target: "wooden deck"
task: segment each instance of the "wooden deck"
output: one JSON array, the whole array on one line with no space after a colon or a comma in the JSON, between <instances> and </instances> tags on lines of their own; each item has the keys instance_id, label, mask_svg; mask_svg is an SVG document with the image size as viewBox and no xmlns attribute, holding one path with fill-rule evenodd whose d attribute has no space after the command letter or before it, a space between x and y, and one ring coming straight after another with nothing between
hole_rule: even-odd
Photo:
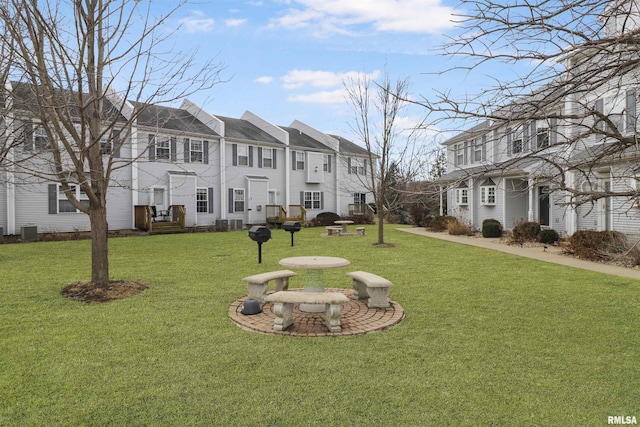
<instances>
[{"instance_id":1,"label":"wooden deck","mask_svg":"<svg viewBox=\"0 0 640 427\"><path fill-rule=\"evenodd\" d=\"M186 210L184 205L172 205L170 209L170 214L168 218L160 218L154 215L154 209L149 205L137 205L134 207L135 223L135 227L141 230L147 231L151 234L185 233L185 216Z\"/></svg>"}]
</instances>

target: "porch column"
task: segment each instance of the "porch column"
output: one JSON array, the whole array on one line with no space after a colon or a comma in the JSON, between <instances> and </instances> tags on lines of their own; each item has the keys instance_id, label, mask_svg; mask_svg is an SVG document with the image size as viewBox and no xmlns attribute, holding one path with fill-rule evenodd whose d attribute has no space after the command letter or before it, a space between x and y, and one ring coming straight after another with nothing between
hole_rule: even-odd
<instances>
[{"instance_id":1,"label":"porch column","mask_svg":"<svg viewBox=\"0 0 640 427\"><path fill-rule=\"evenodd\" d=\"M529 201L528 212L528 221L530 222L535 221L534 204L535 206L535 180L529 177L528 182L528 194L529 198L528 203Z\"/></svg>"},{"instance_id":2,"label":"porch column","mask_svg":"<svg viewBox=\"0 0 640 427\"><path fill-rule=\"evenodd\" d=\"M439 186L439 215L442 216L444 215L443 200L443 188L441 184Z\"/></svg>"}]
</instances>

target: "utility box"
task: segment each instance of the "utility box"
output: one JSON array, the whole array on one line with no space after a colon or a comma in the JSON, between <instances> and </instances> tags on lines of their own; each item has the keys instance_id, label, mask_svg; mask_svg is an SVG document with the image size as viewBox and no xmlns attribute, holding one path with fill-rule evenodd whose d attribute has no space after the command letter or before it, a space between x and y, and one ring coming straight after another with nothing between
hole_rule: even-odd
<instances>
[{"instance_id":1,"label":"utility box","mask_svg":"<svg viewBox=\"0 0 640 427\"><path fill-rule=\"evenodd\" d=\"M227 220L216 220L216 231L229 231L229 221Z\"/></svg>"},{"instance_id":2,"label":"utility box","mask_svg":"<svg viewBox=\"0 0 640 427\"><path fill-rule=\"evenodd\" d=\"M25 226L21 227L21 240L25 242L37 241L37 226L33 225L34 226Z\"/></svg>"}]
</instances>

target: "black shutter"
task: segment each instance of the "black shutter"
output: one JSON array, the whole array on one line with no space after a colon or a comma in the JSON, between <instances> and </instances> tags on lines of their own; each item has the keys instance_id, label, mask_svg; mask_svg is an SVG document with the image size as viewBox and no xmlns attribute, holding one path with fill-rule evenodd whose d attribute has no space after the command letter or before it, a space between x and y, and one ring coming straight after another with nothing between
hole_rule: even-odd
<instances>
[{"instance_id":1,"label":"black shutter","mask_svg":"<svg viewBox=\"0 0 640 427\"><path fill-rule=\"evenodd\" d=\"M57 199L57 184L49 184L48 187L48 213L51 214L57 214L57 204L58 206Z\"/></svg>"},{"instance_id":2,"label":"black shutter","mask_svg":"<svg viewBox=\"0 0 640 427\"><path fill-rule=\"evenodd\" d=\"M323 210L324 208L324 192L320 192L320 209Z\"/></svg>"},{"instance_id":3,"label":"black shutter","mask_svg":"<svg viewBox=\"0 0 640 427\"><path fill-rule=\"evenodd\" d=\"M349 174L351 174L351 163L352 161L350 157L347 159L348 173Z\"/></svg>"},{"instance_id":4,"label":"black shutter","mask_svg":"<svg viewBox=\"0 0 640 427\"><path fill-rule=\"evenodd\" d=\"M507 128L505 132L506 132L507 146L507 154L510 155L511 155L512 151L512 139L511 128Z\"/></svg>"},{"instance_id":5,"label":"black shutter","mask_svg":"<svg viewBox=\"0 0 640 427\"><path fill-rule=\"evenodd\" d=\"M300 205L304 206L304 191L300 191Z\"/></svg>"},{"instance_id":6,"label":"black shutter","mask_svg":"<svg viewBox=\"0 0 640 427\"><path fill-rule=\"evenodd\" d=\"M525 124L523 124L523 143L522 141L523 146L522 148L523 152L528 150L530 146L532 148L536 148L532 145L534 144L529 145L529 136L530 138L529 132L529 128L530 127Z\"/></svg>"},{"instance_id":7,"label":"black shutter","mask_svg":"<svg viewBox=\"0 0 640 427\"><path fill-rule=\"evenodd\" d=\"M237 144L232 144L232 164L233 166L237 166Z\"/></svg>"},{"instance_id":8,"label":"black shutter","mask_svg":"<svg viewBox=\"0 0 640 427\"><path fill-rule=\"evenodd\" d=\"M551 118L550 121L550 145L555 145L557 142L557 118Z\"/></svg>"},{"instance_id":9,"label":"black shutter","mask_svg":"<svg viewBox=\"0 0 640 427\"><path fill-rule=\"evenodd\" d=\"M605 122L602 120L597 116L595 116L595 129L600 132L604 131L605 126ZM595 111L602 114L604 111L604 100L602 99L598 99L595 103ZM604 135L600 134L596 134L596 140L600 139L604 137Z\"/></svg>"},{"instance_id":10,"label":"black shutter","mask_svg":"<svg viewBox=\"0 0 640 427\"><path fill-rule=\"evenodd\" d=\"M190 142L189 138L184 138L183 148L184 160L185 163L189 163L190 161Z\"/></svg>"},{"instance_id":11,"label":"black shutter","mask_svg":"<svg viewBox=\"0 0 640 427\"><path fill-rule=\"evenodd\" d=\"M330 155L327 156L328 160L328 171L326 172L331 173L332 171L332 156Z\"/></svg>"},{"instance_id":12,"label":"black shutter","mask_svg":"<svg viewBox=\"0 0 640 427\"><path fill-rule=\"evenodd\" d=\"M121 157L121 148L122 144L121 137L121 131L117 130L112 130L111 135L112 153L113 153L112 157L116 157L117 158Z\"/></svg>"},{"instance_id":13,"label":"black shutter","mask_svg":"<svg viewBox=\"0 0 640 427\"><path fill-rule=\"evenodd\" d=\"M365 159L363 160L364 168L364 175L367 175L367 160Z\"/></svg>"},{"instance_id":14,"label":"black shutter","mask_svg":"<svg viewBox=\"0 0 640 427\"><path fill-rule=\"evenodd\" d=\"M627 90L626 95L626 131L627 133L635 131L636 125L636 88Z\"/></svg>"},{"instance_id":15,"label":"black shutter","mask_svg":"<svg viewBox=\"0 0 640 427\"><path fill-rule=\"evenodd\" d=\"M150 134L148 136L149 143L148 148L149 159L150 161L154 161L156 156L155 137L154 135Z\"/></svg>"},{"instance_id":16,"label":"black shutter","mask_svg":"<svg viewBox=\"0 0 640 427\"><path fill-rule=\"evenodd\" d=\"M177 146L177 141L176 137L171 137L170 140L170 149L171 153L170 154L170 158L172 162L176 162L177 160L177 152L176 154Z\"/></svg>"},{"instance_id":17,"label":"black shutter","mask_svg":"<svg viewBox=\"0 0 640 427\"><path fill-rule=\"evenodd\" d=\"M208 189L208 213L214 213L213 202L214 192L214 188L210 187Z\"/></svg>"},{"instance_id":18,"label":"black shutter","mask_svg":"<svg viewBox=\"0 0 640 427\"><path fill-rule=\"evenodd\" d=\"M262 168L262 163L263 151L262 147L258 147L258 168Z\"/></svg>"},{"instance_id":19,"label":"black shutter","mask_svg":"<svg viewBox=\"0 0 640 427\"><path fill-rule=\"evenodd\" d=\"M229 188L228 196L228 212L230 213L234 213L234 192L233 188Z\"/></svg>"},{"instance_id":20,"label":"black shutter","mask_svg":"<svg viewBox=\"0 0 640 427\"><path fill-rule=\"evenodd\" d=\"M272 149L272 163L273 169L276 169L276 161L277 155L277 151L274 147L274 149Z\"/></svg>"},{"instance_id":21,"label":"black shutter","mask_svg":"<svg viewBox=\"0 0 640 427\"><path fill-rule=\"evenodd\" d=\"M209 141L205 140L203 142L203 163L208 164L209 162Z\"/></svg>"},{"instance_id":22,"label":"black shutter","mask_svg":"<svg viewBox=\"0 0 640 427\"><path fill-rule=\"evenodd\" d=\"M292 170L296 170L296 151L293 151L292 149L291 153L292 165Z\"/></svg>"},{"instance_id":23,"label":"black shutter","mask_svg":"<svg viewBox=\"0 0 640 427\"><path fill-rule=\"evenodd\" d=\"M248 161L248 165L249 167L253 167L253 146L249 146L248 150L248 154L249 158Z\"/></svg>"}]
</instances>

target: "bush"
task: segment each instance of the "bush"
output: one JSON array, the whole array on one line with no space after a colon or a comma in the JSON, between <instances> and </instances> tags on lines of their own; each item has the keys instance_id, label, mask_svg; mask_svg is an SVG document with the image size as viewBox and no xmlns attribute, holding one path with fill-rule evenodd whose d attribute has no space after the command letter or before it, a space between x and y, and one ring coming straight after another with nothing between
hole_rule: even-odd
<instances>
[{"instance_id":1,"label":"bush","mask_svg":"<svg viewBox=\"0 0 640 427\"><path fill-rule=\"evenodd\" d=\"M454 235L471 235L475 234L475 229L471 225L462 223L455 219L447 222L447 230L449 234Z\"/></svg>"},{"instance_id":2,"label":"bush","mask_svg":"<svg viewBox=\"0 0 640 427\"><path fill-rule=\"evenodd\" d=\"M559 236L558 232L552 229L545 229L540 231L539 238L539 242L544 243L553 243L558 241L559 240Z\"/></svg>"},{"instance_id":3,"label":"bush","mask_svg":"<svg viewBox=\"0 0 640 427\"><path fill-rule=\"evenodd\" d=\"M541 229L539 222L518 222L514 227L512 231L511 239L513 242L538 241L539 236Z\"/></svg>"},{"instance_id":4,"label":"bush","mask_svg":"<svg viewBox=\"0 0 640 427\"><path fill-rule=\"evenodd\" d=\"M573 234L569 239L566 251L571 254L580 258L593 261L603 260L611 257L612 254L624 253L627 249L627 243L626 236L620 232L606 231L580 230Z\"/></svg>"},{"instance_id":5,"label":"bush","mask_svg":"<svg viewBox=\"0 0 640 427\"><path fill-rule=\"evenodd\" d=\"M501 223L497 220L493 219L485 219L482 224L482 234L484 238L501 237L503 230Z\"/></svg>"},{"instance_id":6,"label":"bush","mask_svg":"<svg viewBox=\"0 0 640 427\"><path fill-rule=\"evenodd\" d=\"M441 232L447 230L447 224L452 221L458 221L455 217L448 216L434 215L429 215L423 218L424 227L429 230L435 232Z\"/></svg>"},{"instance_id":7,"label":"bush","mask_svg":"<svg viewBox=\"0 0 640 427\"><path fill-rule=\"evenodd\" d=\"M331 212L320 212L316 217L315 221L317 226L329 226L334 225L334 221L339 220L340 220L340 216L338 214Z\"/></svg>"}]
</instances>

